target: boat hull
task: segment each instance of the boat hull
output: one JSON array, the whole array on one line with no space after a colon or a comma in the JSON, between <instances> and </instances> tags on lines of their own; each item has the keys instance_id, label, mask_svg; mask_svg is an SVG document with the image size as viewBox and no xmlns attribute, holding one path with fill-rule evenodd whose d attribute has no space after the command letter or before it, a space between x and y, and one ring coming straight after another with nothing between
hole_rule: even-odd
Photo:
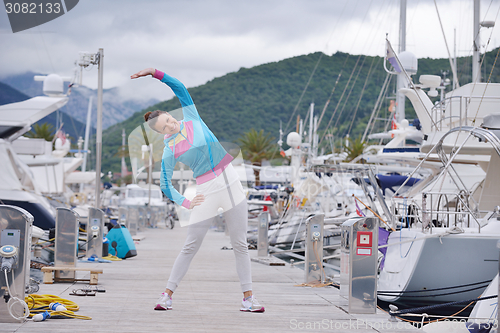
<instances>
[{"instance_id":1,"label":"boat hull","mask_svg":"<svg viewBox=\"0 0 500 333\"><path fill-rule=\"evenodd\" d=\"M493 279L498 272L498 250L496 246L499 236L474 233L450 234L440 237L434 237L417 240L430 235L405 230L402 237L399 231L391 233L388 244L400 242L412 237L415 241L388 247L384 268L380 274L378 283L379 299L391 303L407 306L417 306L459 301L476 298L484 291L489 281ZM398 291L405 291L401 294L397 294Z\"/></svg>"}]
</instances>

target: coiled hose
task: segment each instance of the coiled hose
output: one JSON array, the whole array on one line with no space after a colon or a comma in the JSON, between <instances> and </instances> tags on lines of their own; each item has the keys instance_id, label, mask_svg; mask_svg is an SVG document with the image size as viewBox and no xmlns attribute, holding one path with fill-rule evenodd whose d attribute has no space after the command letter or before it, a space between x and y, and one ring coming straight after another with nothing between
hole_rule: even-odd
<instances>
[{"instance_id":1,"label":"coiled hose","mask_svg":"<svg viewBox=\"0 0 500 333\"><path fill-rule=\"evenodd\" d=\"M45 294L46 295L31 294L25 297L25 301L29 308L29 316L30 318L39 313L49 312L51 318L72 318L86 320L90 320L93 318L86 316L78 315L74 313L79 310L79 306L75 302L62 298L58 296ZM68 311L54 311L49 308L50 303L57 303L55 302L62 304Z\"/></svg>"}]
</instances>

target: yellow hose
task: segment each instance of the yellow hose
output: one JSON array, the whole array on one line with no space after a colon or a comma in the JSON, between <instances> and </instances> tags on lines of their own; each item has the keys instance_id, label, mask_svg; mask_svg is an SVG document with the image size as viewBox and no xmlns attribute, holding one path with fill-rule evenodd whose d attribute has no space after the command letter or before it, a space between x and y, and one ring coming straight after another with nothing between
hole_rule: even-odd
<instances>
[{"instance_id":1,"label":"yellow hose","mask_svg":"<svg viewBox=\"0 0 500 333\"><path fill-rule=\"evenodd\" d=\"M51 317L63 317L80 319L85 320L91 320L92 318L87 316L77 315L73 312L79 311L79 306L74 302L60 297L55 295L46 295L30 294L24 298L26 303L27 303L30 310L30 317L33 317L35 314L40 313L47 311L50 313ZM50 303L57 303L55 302L62 304L68 311L54 311L49 309Z\"/></svg>"},{"instance_id":2,"label":"yellow hose","mask_svg":"<svg viewBox=\"0 0 500 333\"><path fill-rule=\"evenodd\" d=\"M122 259L117 257L117 256L109 254L108 256L102 257L102 259L113 261L121 261Z\"/></svg>"}]
</instances>

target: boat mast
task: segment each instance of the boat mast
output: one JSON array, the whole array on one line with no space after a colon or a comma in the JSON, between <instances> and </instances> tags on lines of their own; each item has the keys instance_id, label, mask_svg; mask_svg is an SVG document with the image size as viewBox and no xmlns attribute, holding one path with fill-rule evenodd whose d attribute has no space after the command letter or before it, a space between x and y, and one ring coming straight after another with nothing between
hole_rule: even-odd
<instances>
[{"instance_id":1,"label":"boat mast","mask_svg":"<svg viewBox=\"0 0 500 333\"><path fill-rule=\"evenodd\" d=\"M480 27L479 17L480 13L480 0L474 0L473 28L473 45L472 68L472 82L481 82L480 61L479 33Z\"/></svg>"},{"instance_id":2,"label":"boat mast","mask_svg":"<svg viewBox=\"0 0 500 333\"><path fill-rule=\"evenodd\" d=\"M402 120L405 119L405 95L398 90L406 87L405 77L404 73L399 73L397 76L396 107L396 119L397 123L401 123ZM398 55L402 52L406 51L406 8L407 0L400 0L400 23L399 38L399 42Z\"/></svg>"}]
</instances>

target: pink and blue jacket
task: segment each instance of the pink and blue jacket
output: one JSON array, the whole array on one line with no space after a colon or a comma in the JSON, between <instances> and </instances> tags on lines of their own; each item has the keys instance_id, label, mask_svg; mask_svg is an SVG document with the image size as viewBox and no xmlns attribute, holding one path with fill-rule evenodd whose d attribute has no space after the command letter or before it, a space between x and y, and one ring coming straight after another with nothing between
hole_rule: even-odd
<instances>
[{"instance_id":1,"label":"pink and blue jacket","mask_svg":"<svg viewBox=\"0 0 500 333\"><path fill-rule=\"evenodd\" d=\"M178 80L160 71L156 70L153 76L169 86L178 98L181 104L184 118L181 124L179 132L170 136L166 135L164 140L165 146L162 158L160 183L160 187L167 197L176 203L189 209L190 202L173 187L171 181L175 165L179 161L190 167L198 185L215 178L223 172L225 168L229 165L233 158L222 146L214 135L200 117L191 97L185 86Z\"/></svg>"}]
</instances>

